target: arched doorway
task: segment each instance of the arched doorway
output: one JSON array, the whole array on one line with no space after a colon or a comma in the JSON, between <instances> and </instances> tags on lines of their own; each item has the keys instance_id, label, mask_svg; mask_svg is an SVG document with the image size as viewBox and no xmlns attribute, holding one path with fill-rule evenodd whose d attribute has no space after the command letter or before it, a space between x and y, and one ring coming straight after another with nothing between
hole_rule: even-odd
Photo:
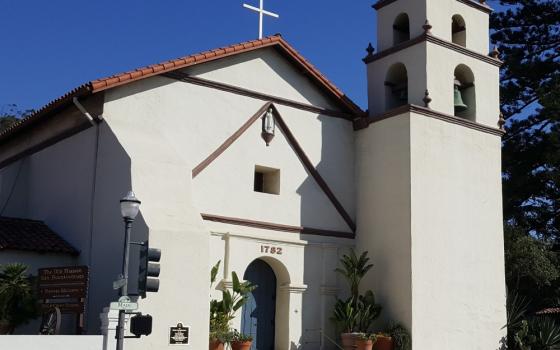
<instances>
[{"instance_id":1,"label":"arched doorway","mask_svg":"<svg viewBox=\"0 0 560 350\"><path fill-rule=\"evenodd\" d=\"M273 350L275 345L275 327L276 297L277 283L276 276L272 268L263 260L257 259L248 266L243 278L258 287L251 293L247 302L242 308L241 332L253 336L253 342L251 350Z\"/></svg>"}]
</instances>

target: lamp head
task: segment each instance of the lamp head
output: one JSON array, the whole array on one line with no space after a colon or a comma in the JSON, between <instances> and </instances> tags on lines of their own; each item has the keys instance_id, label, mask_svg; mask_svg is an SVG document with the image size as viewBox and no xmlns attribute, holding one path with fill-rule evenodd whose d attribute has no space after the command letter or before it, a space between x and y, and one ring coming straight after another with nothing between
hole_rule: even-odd
<instances>
[{"instance_id":1,"label":"lamp head","mask_svg":"<svg viewBox=\"0 0 560 350\"><path fill-rule=\"evenodd\" d=\"M137 215L139 211L139 207L142 202L136 198L133 191L129 191L125 197L120 200L121 214L124 219L134 220Z\"/></svg>"}]
</instances>

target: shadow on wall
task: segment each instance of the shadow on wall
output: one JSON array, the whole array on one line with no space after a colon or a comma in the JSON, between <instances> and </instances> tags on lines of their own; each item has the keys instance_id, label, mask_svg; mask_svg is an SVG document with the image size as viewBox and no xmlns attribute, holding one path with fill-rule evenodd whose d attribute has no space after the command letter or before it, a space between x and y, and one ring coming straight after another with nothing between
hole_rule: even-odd
<instances>
[{"instance_id":1,"label":"shadow on wall","mask_svg":"<svg viewBox=\"0 0 560 350\"><path fill-rule=\"evenodd\" d=\"M119 291L113 289L112 283L122 271L122 261L124 246L124 223L120 211L120 199L132 188L131 175L131 162L130 158L107 123L100 124L99 156L98 161L93 220L94 224L93 229L92 256L90 270L90 284L87 311L87 321L86 325L88 334L99 334L101 325L99 315L110 302L117 300ZM138 246L132 246L130 251L129 292L133 295L137 290L137 285L133 282L137 281L139 251ZM145 241L148 236L148 228L144 220L140 206L140 211L133 224L131 241Z\"/></svg>"},{"instance_id":2,"label":"shadow on wall","mask_svg":"<svg viewBox=\"0 0 560 350\"><path fill-rule=\"evenodd\" d=\"M305 247L304 262L304 282L307 286L307 291L303 294L302 313L302 336L299 346L292 343L292 349L337 349L337 345L332 343L328 338L338 341L336 326L331 319L336 297L330 289L338 287L338 277L334 270L338 263L338 256L339 248L335 248L334 252L327 252L322 244L312 244ZM353 188L348 188L348 178L354 179L353 153L343 154L344 150L339 148L341 138L347 137L352 138L352 134L343 130L344 122L338 121L334 122L332 117L320 116L316 119L321 123L321 159L316 168L347 212L353 218L353 208L344 203L340 190L349 191L353 197ZM312 176L308 174L307 178L298 189L301 199L301 206L300 210L302 226L337 230L352 233L350 228ZM328 238L310 236L305 238L318 243L328 242ZM330 211L326 214L317 210L317 202L322 204ZM352 145L354 140L349 139L345 141ZM325 261L332 258L337 261ZM350 145L350 151L354 150Z\"/></svg>"}]
</instances>

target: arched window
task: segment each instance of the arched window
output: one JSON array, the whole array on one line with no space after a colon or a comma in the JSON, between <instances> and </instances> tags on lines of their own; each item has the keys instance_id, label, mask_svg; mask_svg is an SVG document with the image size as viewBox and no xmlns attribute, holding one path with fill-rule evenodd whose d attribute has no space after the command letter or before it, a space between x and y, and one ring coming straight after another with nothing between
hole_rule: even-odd
<instances>
[{"instance_id":1,"label":"arched window","mask_svg":"<svg viewBox=\"0 0 560 350\"><path fill-rule=\"evenodd\" d=\"M458 15L454 15L452 18L452 42L461 46L466 47L466 35L467 35L465 22L462 16Z\"/></svg>"},{"instance_id":2,"label":"arched window","mask_svg":"<svg viewBox=\"0 0 560 350\"><path fill-rule=\"evenodd\" d=\"M470 68L462 64L457 66L454 73L455 76L453 85L454 93L454 104L455 116L474 121L476 120L476 94L474 74Z\"/></svg>"},{"instance_id":3,"label":"arched window","mask_svg":"<svg viewBox=\"0 0 560 350\"><path fill-rule=\"evenodd\" d=\"M400 63L397 63L390 67L387 74L385 83L386 91L386 101L385 105L387 110L404 105L408 104L408 81L407 70L404 64Z\"/></svg>"},{"instance_id":4,"label":"arched window","mask_svg":"<svg viewBox=\"0 0 560 350\"><path fill-rule=\"evenodd\" d=\"M397 16L393 25L393 44L396 45L403 42L410 40L410 29L409 18L406 13L402 13Z\"/></svg>"}]
</instances>

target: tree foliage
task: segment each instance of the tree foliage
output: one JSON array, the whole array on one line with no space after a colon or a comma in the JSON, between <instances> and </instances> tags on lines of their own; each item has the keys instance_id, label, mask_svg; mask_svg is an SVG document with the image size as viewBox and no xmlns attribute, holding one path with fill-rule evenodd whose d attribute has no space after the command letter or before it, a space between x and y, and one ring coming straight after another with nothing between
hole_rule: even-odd
<instances>
[{"instance_id":1,"label":"tree foliage","mask_svg":"<svg viewBox=\"0 0 560 350\"><path fill-rule=\"evenodd\" d=\"M507 6L505 11L495 13L491 18L492 38L501 52L504 63L501 73L501 98L502 110L507 121L506 127L507 133L503 141L504 195L504 210L506 220L542 239L550 239L559 241L560 231L560 151L560 2L556 0L501 0L501 4Z\"/></svg>"},{"instance_id":2,"label":"tree foliage","mask_svg":"<svg viewBox=\"0 0 560 350\"><path fill-rule=\"evenodd\" d=\"M510 291L528 297L531 301L530 310L535 311L546 307L553 306L556 302L560 286L560 260L558 254L550 249L549 245L525 234L522 229L516 228L506 225L505 232L505 245L506 279L507 284Z\"/></svg>"},{"instance_id":3,"label":"tree foliage","mask_svg":"<svg viewBox=\"0 0 560 350\"><path fill-rule=\"evenodd\" d=\"M7 104L9 105L0 106L0 133L7 129L19 120L29 115L35 111L30 109L28 110L21 110L17 105L13 104Z\"/></svg>"}]
</instances>

